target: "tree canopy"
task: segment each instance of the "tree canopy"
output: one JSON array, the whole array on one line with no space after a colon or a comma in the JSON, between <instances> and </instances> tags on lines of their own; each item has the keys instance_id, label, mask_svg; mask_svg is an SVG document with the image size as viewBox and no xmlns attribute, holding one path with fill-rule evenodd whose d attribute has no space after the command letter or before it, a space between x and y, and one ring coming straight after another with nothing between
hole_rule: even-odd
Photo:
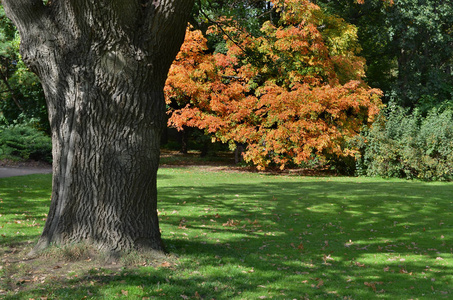
<instances>
[{"instance_id":1,"label":"tree canopy","mask_svg":"<svg viewBox=\"0 0 453 300\"><path fill-rule=\"evenodd\" d=\"M274 8L280 15L279 25L275 25L270 20L262 24L260 36L255 36L240 24L230 19L222 19L223 25L229 20L229 27L211 26L207 34L224 37L225 50L207 54L207 40L200 31L188 30L185 42L170 72L166 88L168 102L176 101L181 108L171 112L170 124L181 129L185 126L198 127L211 134L215 140L229 143L234 147L236 143L247 144L245 159L262 168L274 163L282 168L291 163L299 164L314 159L325 159L330 156L342 156L351 154L353 150L347 141L355 136L362 126L372 120L379 110L379 90L369 88L363 80L365 61L357 55L360 47L357 41L356 28L333 16L325 14L319 7L308 1L272 1Z\"/></svg>"},{"instance_id":2,"label":"tree canopy","mask_svg":"<svg viewBox=\"0 0 453 300\"><path fill-rule=\"evenodd\" d=\"M425 111L434 106L450 105L453 98L453 18L452 1L420 0L422 1L398 0L391 3L375 0L368 0L359 6L354 0L336 1L328 1L320 0L316 1L331 13L338 15L348 22L357 26L359 41L363 49L362 55L366 58L368 67L367 74L367 82L372 86L384 90L386 102L392 100L406 107L419 107Z\"/></svg>"},{"instance_id":3,"label":"tree canopy","mask_svg":"<svg viewBox=\"0 0 453 300\"><path fill-rule=\"evenodd\" d=\"M394 102L404 107L420 109L425 115L433 107L451 107L453 100L453 52L452 42L453 14L450 1L425 0L416 2L403 0L288 1L236 0L200 0L195 2L190 21L191 26L186 44L172 68L166 90L169 113L173 115L169 123L179 128L191 126L203 129L215 140L232 144L243 143L260 145L260 151L248 152L248 159L262 166L279 161L278 165L303 161L295 158L294 147L299 148L308 140L295 144L280 140L278 145L266 141L264 131L281 137L295 135L287 128L286 134L273 132L282 125L267 118L281 115L283 107L261 106L264 98L278 95L279 100L296 94L296 82L307 88L307 78L317 78L317 84L311 84L309 92L314 95L327 86L334 87L332 77L344 88L352 79L360 83L348 92L353 94L368 87L380 89L383 103ZM43 94L35 76L27 71L18 54L18 38L11 23L0 14L2 31L1 53L3 78L0 82L2 94L1 108L4 117L10 122L22 115L41 118L41 125L45 123ZM307 20L304 29L310 21L318 32L318 36L308 30L308 36L314 44L323 45L322 50L299 47L302 32L290 31L290 27L296 28L286 16L298 6L307 10L301 13ZM330 140L330 146L316 147L307 146L306 155L311 151L310 157L329 157L349 153L346 132L339 126L340 138ZM221 112L212 107L212 91L230 98L229 102L222 100L229 108ZM318 111L314 108L310 119L320 122L329 114ZM349 120L357 116L344 107ZM366 122L362 115L354 131ZM245 138L243 132L260 132ZM307 116L297 115L294 120L299 122ZM239 111L249 117L241 119ZM320 132L312 138L324 136ZM378 94L375 89L372 93L376 98ZM316 10L307 8L317 6ZM271 82L274 86L271 93Z\"/></svg>"}]
</instances>

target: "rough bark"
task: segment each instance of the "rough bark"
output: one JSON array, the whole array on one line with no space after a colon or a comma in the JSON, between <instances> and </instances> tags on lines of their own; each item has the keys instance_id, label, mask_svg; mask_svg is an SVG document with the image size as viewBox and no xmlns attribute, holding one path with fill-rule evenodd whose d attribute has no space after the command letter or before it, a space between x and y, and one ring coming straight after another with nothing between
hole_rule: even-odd
<instances>
[{"instance_id":1,"label":"rough bark","mask_svg":"<svg viewBox=\"0 0 453 300\"><path fill-rule=\"evenodd\" d=\"M95 1L79 0L54 0L45 5L39 0L3 0L5 10L18 28L21 35L21 52L25 62L40 78L46 95L52 132L53 150L53 185L51 205L44 231L35 249L39 251L52 243L63 244L83 241L97 245L100 249L113 252L143 249L163 250L158 224L156 178L160 150L160 137L165 124L165 106L163 90L168 70L182 43L189 13L193 4L193 0L99 0Z\"/></svg>"}]
</instances>

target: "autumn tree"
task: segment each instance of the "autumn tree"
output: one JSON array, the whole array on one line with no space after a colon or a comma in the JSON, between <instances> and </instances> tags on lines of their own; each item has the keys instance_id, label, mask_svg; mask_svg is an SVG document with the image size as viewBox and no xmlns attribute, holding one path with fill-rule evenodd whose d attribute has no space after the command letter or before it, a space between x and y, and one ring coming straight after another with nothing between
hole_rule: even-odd
<instances>
[{"instance_id":1,"label":"autumn tree","mask_svg":"<svg viewBox=\"0 0 453 300\"><path fill-rule=\"evenodd\" d=\"M203 129L215 139L230 144L234 148L236 143L247 144L247 150L244 157L262 169L273 163L282 168L291 163L299 164L315 159L325 159L330 156L343 156L352 154L355 149L348 147L348 140L354 137L363 125L368 123L379 110L381 92L368 87L363 81L365 61L356 55L360 49L357 41L356 28L333 16L326 15L320 8L309 1L271 1L281 18L278 26L269 21L263 24L260 36L255 37L232 21L230 26L220 28L216 26L211 27L209 34L224 36L226 48L223 52L207 53L207 41L199 31L188 31L186 41L171 68L166 87L167 101L177 101L183 108L173 111L169 123L177 128L191 126Z\"/></svg>"},{"instance_id":2,"label":"autumn tree","mask_svg":"<svg viewBox=\"0 0 453 300\"><path fill-rule=\"evenodd\" d=\"M165 124L165 104L163 90L168 70L181 45L193 1L189 0L178 0L82 1L2 0L7 16L12 19L20 32L22 57L31 70L39 76L46 96L53 143L53 183L51 205L44 230L35 250L40 250L53 243L62 244L84 241L95 245L102 250L116 252L138 249L163 250L159 229L156 205L156 178L159 156L159 144L161 132Z\"/></svg>"}]
</instances>

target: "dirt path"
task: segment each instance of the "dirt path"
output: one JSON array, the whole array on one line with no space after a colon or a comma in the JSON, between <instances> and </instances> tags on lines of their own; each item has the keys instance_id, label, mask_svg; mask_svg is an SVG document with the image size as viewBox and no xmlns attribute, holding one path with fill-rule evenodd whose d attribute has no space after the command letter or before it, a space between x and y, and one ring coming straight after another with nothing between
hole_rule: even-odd
<instances>
[{"instance_id":1,"label":"dirt path","mask_svg":"<svg viewBox=\"0 0 453 300\"><path fill-rule=\"evenodd\" d=\"M0 178L28 175L33 174L48 174L52 173L52 169L50 168L32 168L12 167L0 167Z\"/></svg>"},{"instance_id":2,"label":"dirt path","mask_svg":"<svg viewBox=\"0 0 453 300\"><path fill-rule=\"evenodd\" d=\"M19 176L34 174L52 174L52 169L51 165L43 162L29 161L22 162L18 162L10 160L0 160L0 178Z\"/></svg>"}]
</instances>

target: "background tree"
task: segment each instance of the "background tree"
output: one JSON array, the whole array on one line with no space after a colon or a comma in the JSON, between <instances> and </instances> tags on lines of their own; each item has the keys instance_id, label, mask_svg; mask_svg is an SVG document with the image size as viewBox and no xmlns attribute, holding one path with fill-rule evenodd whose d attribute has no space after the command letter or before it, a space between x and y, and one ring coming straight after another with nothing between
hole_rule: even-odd
<instances>
[{"instance_id":1,"label":"background tree","mask_svg":"<svg viewBox=\"0 0 453 300\"><path fill-rule=\"evenodd\" d=\"M15 27L10 20L6 17L3 7L0 5L0 105L0 110L4 123L11 124L18 120L23 121L35 120L35 126L42 131L49 133L49 126L44 96L40 82L36 75L30 72L21 59L19 52L20 39Z\"/></svg>"},{"instance_id":2,"label":"background tree","mask_svg":"<svg viewBox=\"0 0 453 300\"><path fill-rule=\"evenodd\" d=\"M367 82L372 86L383 89L386 101L393 99L403 106L412 108L418 106L425 111L434 106L438 106L453 99L453 77L452 73L453 61L453 18L452 1L425 0L421 1L397 0L390 3L377 0L370 0L358 5L356 0L338 1L327 1L319 0L318 3L332 13L336 14L358 27L359 41L363 49L362 55L366 58L368 67L367 72Z\"/></svg>"},{"instance_id":3,"label":"background tree","mask_svg":"<svg viewBox=\"0 0 453 300\"><path fill-rule=\"evenodd\" d=\"M21 34L21 55L30 68L41 80L46 97L52 134L53 150L53 186L51 206L43 233L35 250L39 250L53 243L66 243L83 241L93 243L103 250L116 252L135 248L162 250L156 207L156 178L159 156L160 136L165 123L165 105L163 91L167 72L183 41L185 29L193 1L187 0L77 1L6 0L2 0L5 10Z\"/></svg>"},{"instance_id":4,"label":"background tree","mask_svg":"<svg viewBox=\"0 0 453 300\"><path fill-rule=\"evenodd\" d=\"M273 2L281 15L281 27L266 21L262 27L262 36L255 37L233 21L228 27L213 27L210 32L215 35L223 35L226 42L226 52L206 53L207 41L199 31L189 32L185 43L170 71L166 89L168 101L178 101L183 108L173 112L170 123L178 128L190 126L204 129L216 139L233 145L240 143L249 145L244 158L262 168L274 163L283 168L289 163L299 164L313 159L347 155L351 153L346 142L359 131L361 126L370 120L378 111L380 92L367 87L361 79L364 74L364 61L355 55L359 48L354 27L335 17L326 15L315 5L307 1L285 1L284 6L279 2ZM223 25L229 19L223 19Z\"/></svg>"},{"instance_id":5,"label":"background tree","mask_svg":"<svg viewBox=\"0 0 453 300\"><path fill-rule=\"evenodd\" d=\"M262 23L272 18L272 17L275 12L270 1L256 0L224 0L220 1L206 0L197 0L194 6L194 10L193 17L190 21L191 25L205 33L212 24L220 21L219 18L223 16L233 18L243 27L255 34L259 34Z\"/></svg>"}]
</instances>

